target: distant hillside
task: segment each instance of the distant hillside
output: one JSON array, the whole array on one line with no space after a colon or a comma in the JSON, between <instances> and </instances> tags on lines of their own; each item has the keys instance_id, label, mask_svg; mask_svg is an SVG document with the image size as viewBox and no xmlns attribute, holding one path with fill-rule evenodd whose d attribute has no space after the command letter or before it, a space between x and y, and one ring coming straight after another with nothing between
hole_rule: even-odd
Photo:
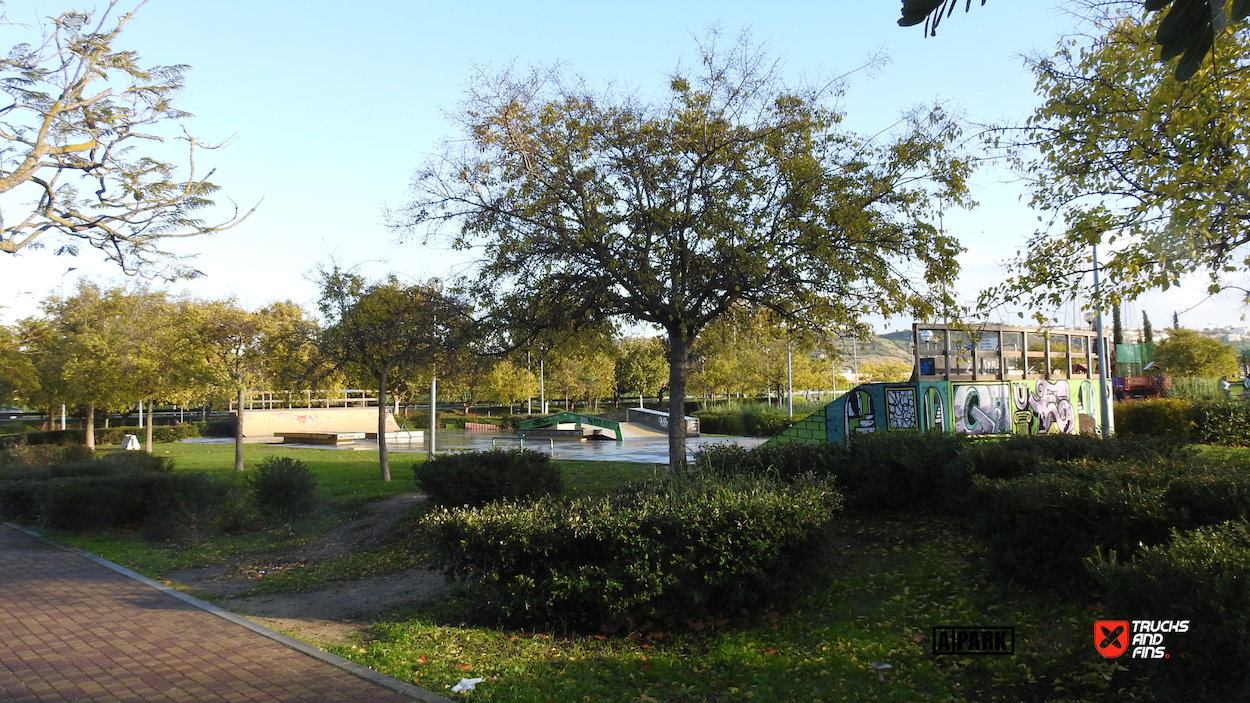
<instances>
[{"instance_id":1,"label":"distant hillside","mask_svg":"<svg viewBox=\"0 0 1250 703\"><path fill-rule=\"evenodd\" d=\"M910 346L911 342L911 331L889 333L875 337L872 341L854 343L850 341L842 342L839 346L840 357L848 362L857 355L858 359L861 363L867 361L878 362L888 360L900 360L910 364L914 361Z\"/></svg>"}]
</instances>

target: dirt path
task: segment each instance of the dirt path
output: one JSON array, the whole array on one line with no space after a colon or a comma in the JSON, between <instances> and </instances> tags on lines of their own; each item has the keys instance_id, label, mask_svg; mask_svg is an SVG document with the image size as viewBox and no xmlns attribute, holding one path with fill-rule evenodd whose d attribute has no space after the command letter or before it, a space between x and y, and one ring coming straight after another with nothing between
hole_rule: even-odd
<instances>
[{"instance_id":1,"label":"dirt path","mask_svg":"<svg viewBox=\"0 0 1250 703\"><path fill-rule=\"evenodd\" d=\"M252 556L212 567L177 570L164 575L163 579L210 597L219 597L218 604L227 609L250 617L263 625L321 644L347 641L377 615L403 606L438 597L444 591L444 579L440 573L424 569L411 569L393 574L351 581L331 583L322 589L307 593L236 597L267 575L291 567L367 551L389 538L395 525L410 509L424 498L420 493L410 493L365 505L366 515L343 525L317 540L286 551Z\"/></svg>"}]
</instances>

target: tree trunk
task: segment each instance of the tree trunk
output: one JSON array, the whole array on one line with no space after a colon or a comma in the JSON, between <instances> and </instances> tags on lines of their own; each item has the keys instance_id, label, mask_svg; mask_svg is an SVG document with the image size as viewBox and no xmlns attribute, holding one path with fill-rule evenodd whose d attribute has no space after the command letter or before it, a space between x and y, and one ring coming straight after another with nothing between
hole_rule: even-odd
<instances>
[{"instance_id":1,"label":"tree trunk","mask_svg":"<svg viewBox=\"0 0 1250 703\"><path fill-rule=\"evenodd\" d=\"M147 421L145 425L145 449L149 454L153 453L153 413L152 398L147 398Z\"/></svg>"},{"instance_id":2,"label":"tree trunk","mask_svg":"<svg viewBox=\"0 0 1250 703\"><path fill-rule=\"evenodd\" d=\"M686 387L686 363L690 341L684 337L684 331L676 327L668 330L670 342L669 411L669 461L670 472L676 474L684 473L686 466L686 426L684 412L684 403Z\"/></svg>"},{"instance_id":3,"label":"tree trunk","mask_svg":"<svg viewBox=\"0 0 1250 703\"><path fill-rule=\"evenodd\" d=\"M242 413L246 390L242 384L237 388L237 398L235 436L235 471L240 472L244 471L243 449L243 428Z\"/></svg>"},{"instance_id":4,"label":"tree trunk","mask_svg":"<svg viewBox=\"0 0 1250 703\"><path fill-rule=\"evenodd\" d=\"M380 469L380 477L383 482L391 482L391 477L389 467L389 461L386 436L386 415L387 407L384 399L386 398L389 372L389 365L383 367L378 378L379 385L378 420L378 450Z\"/></svg>"},{"instance_id":5,"label":"tree trunk","mask_svg":"<svg viewBox=\"0 0 1250 703\"><path fill-rule=\"evenodd\" d=\"M94 425L95 405L94 401L87 404L86 417L85 440L87 448L95 450L95 436Z\"/></svg>"}]
</instances>

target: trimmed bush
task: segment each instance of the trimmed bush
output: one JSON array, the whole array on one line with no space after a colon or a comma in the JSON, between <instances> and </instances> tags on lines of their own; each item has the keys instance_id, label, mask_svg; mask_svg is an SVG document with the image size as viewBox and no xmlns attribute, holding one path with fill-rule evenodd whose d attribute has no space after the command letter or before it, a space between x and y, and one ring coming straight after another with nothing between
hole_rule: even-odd
<instances>
[{"instance_id":1,"label":"trimmed bush","mask_svg":"<svg viewBox=\"0 0 1250 703\"><path fill-rule=\"evenodd\" d=\"M969 500L976 508L974 531L991 550L996 564L1013 575L1033 579L1082 577L1082 561L1100 549L1128 556L1141 547L1164 543L1170 529L1202 526L1250 515L1250 471L1239 465L1213 465L1193 456L1152 461L1118 462L1091 461L1049 465L1044 472L1008 479L975 478Z\"/></svg>"},{"instance_id":2,"label":"trimmed bush","mask_svg":"<svg viewBox=\"0 0 1250 703\"><path fill-rule=\"evenodd\" d=\"M0 472L6 466L29 467L45 467L60 464L89 461L93 456L93 451L82 445L19 445L0 451Z\"/></svg>"},{"instance_id":3,"label":"trimmed bush","mask_svg":"<svg viewBox=\"0 0 1250 703\"><path fill-rule=\"evenodd\" d=\"M611 629L647 620L684 619L703 613L725 613L772 604L792 596L820 543L823 529L838 510L838 496L828 484L809 479L788 487L773 481L743 477L720 480L706 478L687 481L672 479L639 484L611 497L562 502L551 499L530 503L497 502L478 509L439 510L428 515L422 523L432 536L434 556L449 576L466 585L468 597L485 615L512 623L556 623L566 628Z\"/></svg>"},{"instance_id":4,"label":"trimmed bush","mask_svg":"<svg viewBox=\"0 0 1250 703\"><path fill-rule=\"evenodd\" d=\"M433 459L414 465L414 476L417 488L426 493L432 504L447 507L478 506L501 500L525 500L547 495L558 495L563 489L563 481L559 470L546 453L530 450L498 450L437 455Z\"/></svg>"},{"instance_id":5,"label":"trimmed bush","mask_svg":"<svg viewBox=\"0 0 1250 703\"><path fill-rule=\"evenodd\" d=\"M312 511L316 506L316 494L317 478L304 462L288 457L269 456L262 460L248 478L248 483L255 506L265 518L281 523L288 523Z\"/></svg>"},{"instance_id":6,"label":"trimmed bush","mask_svg":"<svg viewBox=\"0 0 1250 703\"><path fill-rule=\"evenodd\" d=\"M744 436L745 432L743 428L742 415L736 412L732 413L721 413L709 411L704 411L699 416L701 434L717 434L735 436Z\"/></svg>"},{"instance_id":7,"label":"trimmed bush","mask_svg":"<svg viewBox=\"0 0 1250 703\"><path fill-rule=\"evenodd\" d=\"M845 497L846 509L859 511L894 510L947 509L957 504L962 497L965 481L955 462L967 443L965 438L950 434L897 431L855 435L847 445L831 443L767 443L751 450L716 444L696 453L695 468L720 476L745 475L761 477L770 476L786 480L808 473L832 479Z\"/></svg>"},{"instance_id":8,"label":"trimmed bush","mask_svg":"<svg viewBox=\"0 0 1250 703\"><path fill-rule=\"evenodd\" d=\"M1106 589L1106 601L1110 611L1126 618L1190 620L1188 633L1164 636L1169 658L1163 666L1143 667L1163 700L1208 701L1250 700L1250 670L1244 663L1250 660L1250 541L1250 525L1240 520L1174 534L1169 545L1142 548L1130 562L1117 561L1116 554L1089 559L1089 571Z\"/></svg>"},{"instance_id":9,"label":"trimmed bush","mask_svg":"<svg viewBox=\"0 0 1250 703\"><path fill-rule=\"evenodd\" d=\"M1158 544L1167 537L1168 512L1163 500L1164 488L1127 485L1113 476L1075 476L1063 471L1008 479L974 478L968 501L975 506L974 532L988 548L995 564L1009 575L1034 580L1070 580L1084 575L1083 560L1094 553L1096 548L1112 549L1124 554L1130 553L1139 543Z\"/></svg>"},{"instance_id":10,"label":"trimmed bush","mask_svg":"<svg viewBox=\"0 0 1250 703\"><path fill-rule=\"evenodd\" d=\"M1197 438L1200 443L1228 446L1250 447L1250 403L1240 400L1217 400L1215 401L1193 401L1192 406Z\"/></svg>"},{"instance_id":11,"label":"trimmed bush","mask_svg":"<svg viewBox=\"0 0 1250 703\"><path fill-rule=\"evenodd\" d=\"M1114 403L1114 422L1117 435L1159 437L1170 437L1182 441L1192 440L1197 426L1194 421L1193 404L1190 400L1178 398L1160 398L1156 399L1122 401Z\"/></svg>"}]
</instances>

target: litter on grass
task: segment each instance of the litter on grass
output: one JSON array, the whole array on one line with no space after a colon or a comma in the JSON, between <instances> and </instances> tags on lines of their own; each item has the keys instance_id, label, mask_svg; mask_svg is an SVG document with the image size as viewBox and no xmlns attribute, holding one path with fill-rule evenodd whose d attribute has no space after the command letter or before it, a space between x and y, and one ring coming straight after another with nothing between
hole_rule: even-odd
<instances>
[{"instance_id":1,"label":"litter on grass","mask_svg":"<svg viewBox=\"0 0 1250 703\"><path fill-rule=\"evenodd\" d=\"M463 678L451 688L451 692L462 692L475 690L476 684L483 682L485 678L475 678L469 679Z\"/></svg>"}]
</instances>

